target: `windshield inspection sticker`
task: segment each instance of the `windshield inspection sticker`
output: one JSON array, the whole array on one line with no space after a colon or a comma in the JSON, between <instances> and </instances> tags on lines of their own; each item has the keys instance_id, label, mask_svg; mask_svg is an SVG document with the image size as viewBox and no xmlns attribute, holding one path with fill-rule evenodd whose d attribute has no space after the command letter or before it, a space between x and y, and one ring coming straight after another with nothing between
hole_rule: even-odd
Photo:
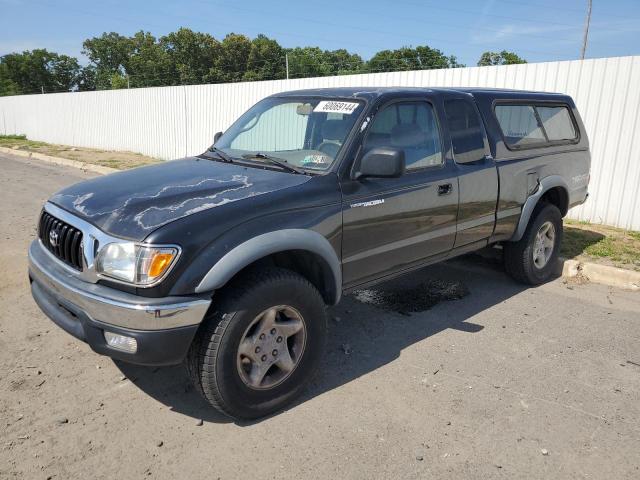
<instances>
[{"instance_id":1,"label":"windshield inspection sticker","mask_svg":"<svg viewBox=\"0 0 640 480\"><path fill-rule=\"evenodd\" d=\"M305 156L301 163L304 166L308 168L326 168L331 162L331 158L326 156L322 154L314 154Z\"/></svg>"},{"instance_id":2,"label":"windshield inspection sticker","mask_svg":"<svg viewBox=\"0 0 640 480\"><path fill-rule=\"evenodd\" d=\"M322 101L314 108L314 112L337 113L352 114L356 110L360 103L354 102L330 101Z\"/></svg>"}]
</instances>

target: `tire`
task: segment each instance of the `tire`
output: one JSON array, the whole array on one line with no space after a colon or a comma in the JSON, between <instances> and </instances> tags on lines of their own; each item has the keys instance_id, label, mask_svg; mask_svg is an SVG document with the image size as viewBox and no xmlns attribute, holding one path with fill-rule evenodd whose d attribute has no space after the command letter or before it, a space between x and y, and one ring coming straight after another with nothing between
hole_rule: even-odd
<instances>
[{"instance_id":1,"label":"tire","mask_svg":"<svg viewBox=\"0 0 640 480\"><path fill-rule=\"evenodd\" d=\"M562 215L557 207L551 204L541 204L536 207L522 238L516 242L507 242L504 247L504 262L507 273L519 282L530 285L538 285L547 281L554 275L563 235ZM551 243L547 233L543 235L545 238L544 242L550 242L553 247L547 260L543 263L536 248L540 244L536 243L537 235L543 227L551 225L554 235ZM539 261L533 260L537 253Z\"/></svg>"},{"instance_id":2,"label":"tire","mask_svg":"<svg viewBox=\"0 0 640 480\"><path fill-rule=\"evenodd\" d=\"M233 419L255 419L282 409L299 395L318 367L324 351L327 327L326 308L322 297L316 288L302 276L286 269L269 268L247 274L224 290L214 308L204 321L191 347L186 359L187 371L196 388L213 407ZM275 361L259 383L257 379L269 363ZM248 350L240 347L247 343L251 345L250 357L242 355ZM282 363L287 369L280 368L281 362L287 356L295 365L292 369L288 360ZM302 324L302 329L288 337L285 328L291 332ZM255 357L256 345L264 347ZM262 325L271 325L268 330L263 330ZM270 320L276 310L276 320Z\"/></svg>"}]
</instances>

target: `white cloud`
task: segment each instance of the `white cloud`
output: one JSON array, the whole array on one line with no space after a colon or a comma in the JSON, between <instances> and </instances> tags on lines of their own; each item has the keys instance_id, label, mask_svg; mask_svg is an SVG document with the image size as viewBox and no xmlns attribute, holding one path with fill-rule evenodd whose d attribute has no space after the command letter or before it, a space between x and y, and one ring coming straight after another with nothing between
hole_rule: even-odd
<instances>
[{"instance_id":1,"label":"white cloud","mask_svg":"<svg viewBox=\"0 0 640 480\"><path fill-rule=\"evenodd\" d=\"M552 25L541 23L535 26L529 26L514 24L503 25L492 31L486 30L475 30L471 35L471 42L475 44L482 44L508 40L519 37L529 38L533 44L544 40L556 43L574 42L576 38L581 38L584 26L582 23L573 26L561 25ZM596 37L612 37L623 34L640 32L640 23L634 19L627 21L605 22L592 22L590 28L590 36Z\"/></svg>"},{"instance_id":2,"label":"white cloud","mask_svg":"<svg viewBox=\"0 0 640 480\"><path fill-rule=\"evenodd\" d=\"M563 34L557 40L568 40L567 36L575 37L575 35L580 33L582 27L574 26L548 25L532 26L527 26L508 24L497 28L493 31L475 31L471 36L472 43L479 44L495 42L513 38L523 36L533 39L537 37L544 37L548 34ZM553 36L549 35L546 40L556 40Z\"/></svg>"}]
</instances>

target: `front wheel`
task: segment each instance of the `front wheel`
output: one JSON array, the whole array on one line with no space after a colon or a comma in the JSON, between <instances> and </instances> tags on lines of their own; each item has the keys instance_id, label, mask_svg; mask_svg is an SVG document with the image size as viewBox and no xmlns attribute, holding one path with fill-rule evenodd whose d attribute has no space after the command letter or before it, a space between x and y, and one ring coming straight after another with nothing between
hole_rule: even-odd
<instances>
[{"instance_id":1,"label":"front wheel","mask_svg":"<svg viewBox=\"0 0 640 480\"><path fill-rule=\"evenodd\" d=\"M299 395L319 364L326 340L326 315L324 302L318 290L303 277L289 270L273 268L246 275L222 293L214 311L206 319L193 344L187 358L187 369L196 387L213 406L228 416L238 419L250 419L260 417L281 409Z\"/></svg>"},{"instance_id":2,"label":"front wheel","mask_svg":"<svg viewBox=\"0 0 640 480\"><path fill-rule=\"evenodd\" d=\"M506 243L504 247L504 259L506 271L519 282L531 285L537 285L548 281L554 273L560 249L563 233L562 215L557 207L551 204L543 204L536 208L521 240L514 242Z\"/></svg>"}]
</instances>

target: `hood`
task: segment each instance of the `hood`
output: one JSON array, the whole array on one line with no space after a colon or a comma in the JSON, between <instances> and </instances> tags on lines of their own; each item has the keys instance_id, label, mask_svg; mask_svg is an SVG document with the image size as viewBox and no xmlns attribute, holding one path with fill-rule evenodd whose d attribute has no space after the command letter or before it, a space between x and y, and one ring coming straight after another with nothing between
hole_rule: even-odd
<instances>
[{"instance_id":1,"label":"hood","mask_svg":"<svg viewBox=\"0 0 640 480\"><path fill-rule=\"evenodd\" d=\"M309 180L309 176L226 163L196 157L192 157L116 173L79 183L65 189L52 196L49 201L91 223L111 235L140 241L155 229L180 218L205 210L301 184Z\"/></svg>"}]
</instances>

